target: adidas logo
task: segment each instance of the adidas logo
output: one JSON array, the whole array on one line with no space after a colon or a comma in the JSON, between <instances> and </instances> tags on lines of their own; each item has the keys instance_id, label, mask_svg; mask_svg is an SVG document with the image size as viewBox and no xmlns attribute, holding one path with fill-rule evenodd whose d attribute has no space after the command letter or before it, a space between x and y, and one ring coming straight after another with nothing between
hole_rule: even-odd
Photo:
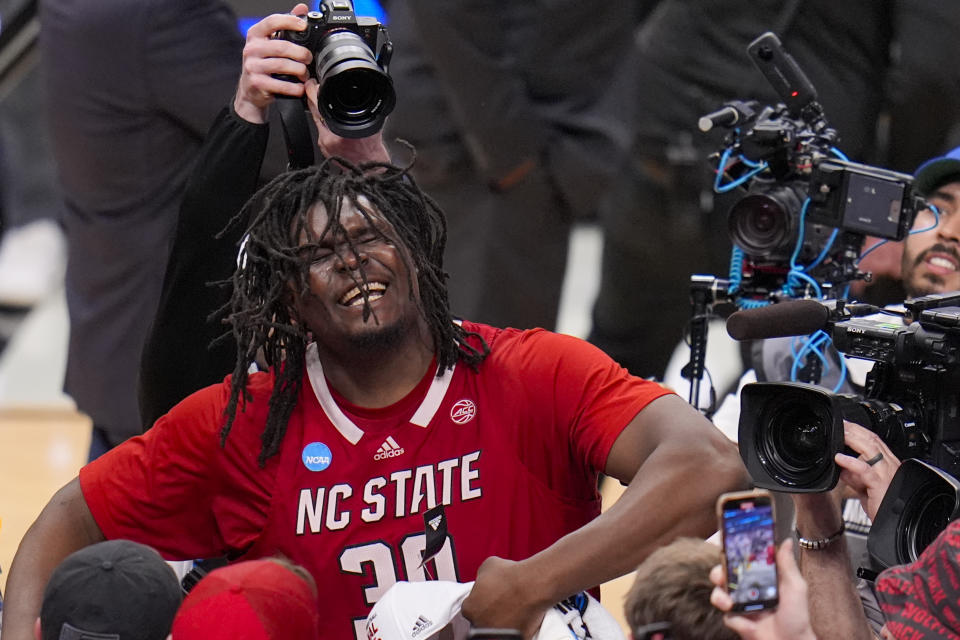
<instances>
[{"instance_id":1,"label":"adidas logo","mask_svg":"<svg viewBox=\"0 0 960 640\"><path fill-rule=\"evenodd\" d=\"M443 515L441 514L429 520L428 523L434 531L436 531L443 519Z\"/></svg>"},{"instance_id":2,"label":"adidas logo","mask_svg":"<svg viewBox=\"0 0 960 640\"><path fill-rule=\"evenodd\" d=\"M419 615L417 621L416 621L411 633L411 638L415 638L421 633L429 628L433 625L433 622L422 615Z\"/></svg>"},{"instance_id":3,"label":"adidas logo","mask_svg":"<svg viewBox=\"0 0 960 640\"><path fill-rule=\"evenodd\" d=\"M382 444L374 456L374 460L382 460L399 456L404 453L404 450L390 435Z\"/></svg>"}]
</instances>

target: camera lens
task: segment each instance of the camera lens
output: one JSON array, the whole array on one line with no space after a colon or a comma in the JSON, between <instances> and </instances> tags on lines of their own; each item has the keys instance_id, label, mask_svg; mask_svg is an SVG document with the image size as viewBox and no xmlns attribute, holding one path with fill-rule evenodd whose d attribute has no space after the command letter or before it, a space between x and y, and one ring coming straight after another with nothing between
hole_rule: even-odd
<instances>
[{"instance_id":1,"label":"camera lens","mask_svg":"<svg viewBox=\"0 0 960 640\"><path fill-rule=\"evenodd\" d=\"M757 454L768 473L784 486L801 488L813 485L833 470L833 418L824 407L811 406L804 399L784 397L768 407L762 414L760 428L755 431Z\"/></svg>"},{"instance_id":2,"label":"camera lens","mask_svg":"<svg viewBox=\"0 0 960 640\"><path fill-rule=\"evenodd\" d=\"M364 113L368 111L371 104L375 105L377 101L375 83L369 74L364 70L353 69L345 71L328 79L325 86L324 94L330 102L329 108L348 118L362 117Z\"/></svg>"},{"instance_id":3,"label":"camera lens","mask_svg":"<svg viewBox=\"0 0 960 640\"><path fill-rule=\"evenodd\" d=\"M939 484L929 483L913 493L912 498L904 507L901 527L902 535L898 536L898 556L901 563L913 562L923 551L948 525L956 507L956 498L954 494L945 490Z\"/></svg>"},{"instance_id":4,"label":"camera lens","mask_svg":"<svg viewBox=\"0 0 960 640\"><path fill-rule=\"evenodd\" d=\"M395 104L395 94L391 78L379 67L373 53L361 37L350 31L341 30L330 32L324 36L315 58L316 70L319 85L318 106L326 124L334 134L348 138L359 138L371 135L381 128L387 115L391 112Z\"/></svg>"},{"instance_id":5,"label":"camera lens","mask_svg":"<svg viewBox=\"0 0 960 640\"><path fill-rule=\"evenodd\" d=\"M771 186L759 192L749 194L733 205L728 216L728 230L732 241L739 246L749 255L757 257L770 258L781 256L793 248L797 233L797 225L796 221L800 207L799 199L791 187Z\"/></svg>"}]
</instances>

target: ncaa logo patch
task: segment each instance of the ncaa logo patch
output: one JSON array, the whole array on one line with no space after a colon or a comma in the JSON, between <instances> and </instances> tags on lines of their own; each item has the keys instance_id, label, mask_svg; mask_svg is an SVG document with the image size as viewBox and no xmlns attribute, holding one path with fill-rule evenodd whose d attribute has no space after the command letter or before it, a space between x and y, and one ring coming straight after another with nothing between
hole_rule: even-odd
<instances>
[{"instance_id":1,"label":"ncaa logo patch","mask_svg":"<svg viewBox=\"0 0 960 640\"><path fill-rule=\"evenodd\" d=\"M475 417L477 409L475 404L472 400L466 399L462 399L455 403L451 410L450 416L452 421L458 424L464 424L470 421Z\"/></svg>"},{"instance_id":2,"label":"ncaa logo patch","mask_svg":"<svg viewBox=\"0 0 960 640\"><path fill-rule=\"evenodd\" d=\"M326 444L319 442L313 442L305 446L302 453L302 460L304 465L308 470L316 472L324 470L330 466L332 459L332 454L329 448Z\"/></svg>"}]
</instances>

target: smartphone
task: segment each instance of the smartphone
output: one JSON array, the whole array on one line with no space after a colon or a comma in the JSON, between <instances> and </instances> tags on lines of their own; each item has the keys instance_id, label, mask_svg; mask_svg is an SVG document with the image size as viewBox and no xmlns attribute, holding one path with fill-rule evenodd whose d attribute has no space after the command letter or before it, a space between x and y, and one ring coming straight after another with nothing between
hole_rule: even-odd
<instances>
[{"instance_id":1,"label":"smartphone","mask_svg":"<svg viewBox=\"0 0 960 640\"><path fill-rule=\"evenodd\" d=\"M719 522L722 534L724 563L727 589L733 601L733 611L752 612L775 608L778 602L778 588L774 526L774 508L771 494L767 490L759 490L721 494L717 504Z\"/></svg>"}]
</instances>

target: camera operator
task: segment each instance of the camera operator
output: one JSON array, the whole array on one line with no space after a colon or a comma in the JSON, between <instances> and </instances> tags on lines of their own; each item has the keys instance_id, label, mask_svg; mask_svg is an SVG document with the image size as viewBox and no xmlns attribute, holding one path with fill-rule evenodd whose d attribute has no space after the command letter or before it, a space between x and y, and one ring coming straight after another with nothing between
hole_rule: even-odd
<instances>
[{"instance_id":1,"label":"camera operator","mask_svg":"<svg viewBox=\"0 0 960 640\"><path fill-rule=\"evenodd\" d=\"M846 444L862 454L854 459L840 454L835 462L844 469L841 478L861 500L863 510L856 501L848 500L841 518L840 497L836 494L795 494L792 501L797 513L796 529L809 540L831 540L820 549L802 548L804 574L811 581L814 617L822 620L825 612L841 610L860 601L850 579L853 574L850 557L858 567L864 562L867 531L899 462L879 436L857 425L845 423ZM944 156L934 158L922 164L915 173L914 189L939 211L939 220L929 207L919 212L913 226L913 233L903 241L902 273L906 290L912 296L960 290L960 251L960 216L955 214L960 202L960 148ZM791 337L757 341L751 349L755 371L748 371L740 382L787 380L794 362ZM839 389L845 393L855 393L860 390L872 362L846 357L848 376ZM739 415L739 395L730 395L715 417L715 421L731 438L736 439L737 429L734 418ZM875 628L879 628L882 617L865 583L859 583L867 614ZM837 376L840 355L831 349L828 356L834 366L822 382L831 387L840 381ZM835 624L836 616L827 614L828 624ZM844 522L849 535L838 535ZM884 316L887 321L896 322L896 317Z\"/></svg>"},{"instance_id":2,"label":"camera operator","mask_svg":"<svg viewBox=\"0 0 960 640\"><path fill-rule=\"evenodd\" d=\"M960 146L943 156L933 158L920 165L914 176L914 189L938 210L938 217L929 207L918 211L912 231L903 242L901 270L904 287L909 297L960 290L960 216L955 213L960 206ZM794 360L792 345L794 338L774 338L750 343L747 361L750 368L741 377L737 390L748 382L789 380ZM828 388L842 382L837 391L841 393L855 393L860 390L872 363L861 359L846 358L848 374L846 380L839 378L841 367L835 366L824 372L820 384ZM736 438L739 398L732 393L722 400L714 418L714 423L732 438ZM741 347L720 333L711 332L709 345L718 355L708 354L707 368L729 369L729 362L721 362ZM689 388L689 381L681 377L680 370L690 355L685 345L679 345L668 368L665 384L684 394ZM828 353L834 365L839 364L839 357L833 349ZM701 404L705 404L703 395L709 391L705 385L701 390ZM897 318L884 316L893 321Z\"/></svg>"},{"instance_id":3,"label":"camera operator","mask_svg":"<svg viewBox=\"0 0 960 640\"><path fill-rule=\"evenodd\" d=\"M850 422L844 422L844 443L860 455L836 454L834 461L842 468L838 488L828 493L790 493L796 514L797 542L787 538L777 553L780 593L778 610L754 615L726 615L724 622L747 640L780 640L815 637L820 639L869 640L881 632L886 619L878 604L851 581L852 570L840 507L843 497L854 494L870 517L874 517L900 462L882 439L865 428ZM711 595L711 602L721 611L730 612L732 601L723 588L722 568L718 565L711 573L711 580L716 586ZM794 545L799 548L799 571L794 556Z\"/></svg>"},{"instance_id":4,"label":"camera operator","mask_svg":"<svg viewBox=\"0 0 960 640\"><path fill-rule=\"evenodd\" d=\"M851 577L853 573L844 529L860 523L850 505L841 513L841 491L835 490L827 493L791 493L796 515L796 528L799 539L801 572L809 584L811 620L818 637L870 637L865 614L874 630L884 621L877 606L871 604L871 595L862 582L858 594ZM932 159L922 164L915 173L914 187L939 213L928 208L919 212L913 226L914 231L903 243L902 271L905 289L911 297L960 290L960 217L956 212L960 202L960 149L956 149L945 156ZM868 519L860 532L866 532L900 463L880 436L860 426L844 422L845 443L860 454L857 458L838 454L835 461L843 470L839 479L859 498ZM760 379L773 380L786 378L785 364L790 358L789 339L765 340L762 346L767 353L762 363L778 362L771 354L780 352L780 369L757 372Z\"/></svg>"}]
</instances>

